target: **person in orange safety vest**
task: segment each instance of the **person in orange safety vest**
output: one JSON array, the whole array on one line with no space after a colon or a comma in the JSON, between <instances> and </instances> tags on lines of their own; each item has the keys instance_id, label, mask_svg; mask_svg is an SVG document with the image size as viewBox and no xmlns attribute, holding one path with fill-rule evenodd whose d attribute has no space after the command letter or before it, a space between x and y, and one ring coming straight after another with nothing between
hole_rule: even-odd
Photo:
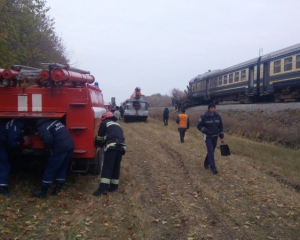
<instances>
[{"instance_id":1,"label":"person in orange safety vest","mask_svg":"<svg viewBox=\"0 0 300 240\"><path fill-rule=\"evenodd\" d=\"M189 118L187 114L185 114L185 109L181 109L181 113L177 116L176 121L177 124L178 122L178 130L180 135L180 139L181 143L184 143L185 131L190 128L189 127L190 123L189 122Z\"/></svg>"}]
</instances>

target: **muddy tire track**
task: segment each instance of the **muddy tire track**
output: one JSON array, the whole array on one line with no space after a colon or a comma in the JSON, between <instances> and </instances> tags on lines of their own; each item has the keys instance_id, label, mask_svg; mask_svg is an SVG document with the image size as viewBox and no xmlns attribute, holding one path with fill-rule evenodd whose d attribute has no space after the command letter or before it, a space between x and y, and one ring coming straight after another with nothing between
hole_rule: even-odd
<instances>
[{"instance_id":1,"label":"muddy tire track","mask_svg":"<svg viewBox=\"0 0 300 240\"><path fill-rule=\"evenodd\" d=\"M196 239L200 238L231 239L240 236L233 230L235 223L227 220L215 211L211 202L204 200L205 196L202 196L202 189L192 176L196 174L194 170L191 174L191 169L176 148L176 146L172 146L172 142L167 143L157 139L162 139L162 132L155 129L155 125L152 125L149 131L136 125L125 125L124 129L128 136L135 136L134 139L130 139L128 145L138 143L140 147L138 151L143 152L144 163L139 164L139 170L138 175L143 178L143 184L147 186L147 190L142 192L140 196L141 201L146 208L145 211L152 217L161 236L170 239L184 239L191 235L195 234ZM149 139L155 139L151 147L149 144ZM173 138L176 142L177 138ZM147 145L147 148L142 147Z\"/></svg>"},{"instance_id":2,"label":"muddy tire track","mask_svg":"<svg viewBox=\"0 0 300 240\"><path fill-rule=\"evenodd\" d=\"M237 226L237 224L235 221L231 221L221 215L223 214L218 213L210 203L204 200L205 196L203 196L203 192L201 188L204 186L199 186L197 182L195 182L192 176L195 172L190 174L189 166L185 162L183 156L173 147L168 144L160 143L162 148L174 159L173 163L176 164L178 168L182 168L184 172L183 178L184 176L190 183L190 185L194 186L193 192L197 194L197 201L195 205L203 207L203 212L197 214L204 214L205 215L210 226L214 228L222 229L222 234L217 236L215 234L216 239L220 238L225 239L230 239L234 238L238 236L235 231L230 230ZM195 173L198 174L200 173Z\"/></svg>"}]
</instances>

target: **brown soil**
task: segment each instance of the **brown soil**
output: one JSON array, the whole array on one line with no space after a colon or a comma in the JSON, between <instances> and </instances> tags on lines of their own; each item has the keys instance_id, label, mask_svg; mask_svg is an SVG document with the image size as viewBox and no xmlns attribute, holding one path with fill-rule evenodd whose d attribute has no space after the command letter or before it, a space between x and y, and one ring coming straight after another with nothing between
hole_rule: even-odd
<instances>
[{"instance_id":1,"label":"brown soil","mask_svg":"<svg viewBox=\"0 0 300 240\"><path fill-rule=\"evenodd\" d=\"M12 194L8 197L0 196L1 239L154 239L186 239L190 240L203 239L300 239L300 193L283 181L279 181L275 173L267 172L258 166L256 160L233 154L228 157L221 157L216 148L216 163L220 174L214 175L203 167L203 160L206 154L205 146L200 133L191 128L187 133L185 143L181 144L176 126L173 122L168 126L152 118L148 123L122 123L128 150L122 161L120 184L120 190L103 197L95 197L91 194L97 189L100 178L87 175L70 175L66 187L58 197L49 195L46 200L31 198L28 190L33 183L37 185L41 176L25 174L21 180L15 172L11 175Z\"/></svg>"}]
</instances>

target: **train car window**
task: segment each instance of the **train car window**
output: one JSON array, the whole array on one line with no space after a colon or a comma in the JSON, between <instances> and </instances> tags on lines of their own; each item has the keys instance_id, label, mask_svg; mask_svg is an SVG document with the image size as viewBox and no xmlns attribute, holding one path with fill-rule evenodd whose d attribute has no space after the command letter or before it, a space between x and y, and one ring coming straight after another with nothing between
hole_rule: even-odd
<instances>
[{"instance_id":1,"label":"train car window","mask_svg":"<svg viewBox=\"0 0 300 240\"><path fill-rule=\"evenodd\" d=\"M233 81L233 74L229 74L229 83L232 83Z\"/></svg>"},{"instance_id":2,"label":"train car window","mask_svg":"<svg viewBox=\"0 0 300 240\"><path fill-rule=\"evenodd\" d=\"M222 77L219 77L219 81L218 85L222 85Z\"/></svg>"},{"instance_id":3,"label":"train car window","mask_svg":"<svg viewBox=\"0 0 300 240\"><path fill-rule=\"evenodd\" d=\"M242 70L244 71L241 71L241 81L247 80L246 79L246 70Z\"/></svg>"},{"instance_id":4,"label":"train car window","mask_svg":"<svg viewBox=\"0 0 300 240\"><path fill-rule=\"evenodd\" d=\"M296 58L296 68L300 68L300 55L297 55Z\"/></svg>"},{"instance_id":5,"label":"train car window","mask_svg":"<svg viewBox=\"0 0 300 240\"><path fill-rule=\"evenodd\" d=\"M292 70L292 57L288 57L290 58L285 58L284 61L284 71L287 71Z\"/></svg>"},{"instance_id":6,"label":"train car window","mask_svg":"<svg viewBox=\"0 0 300 240\"><path fill-rule=\"evenodd\" d=\"M227 76L229 75L224 75L224 84L227 84Z\"/></svg>"},{"instance_id":7,"label":"train car window","mask_svg":"<svg viewBox=\"0 0 300 240\"><path fill-rule=\"evenodd\" d=\"M277 60L279 61L275 61L274 64L274 73L278 73L281 72L281 60Z\"/></svg>"},{"instance_id":8,"label":"train car window","mask_svg":"<svg viewBox=\"0 0 300 240\"><path fill-rule=\"evenodd\" d=\"M214 86L215 88L218 84L217 78L215 78L214 81Z\"/></svg>"},{"instance_id":9,"label":"train car window","mask_svg":"<svg viewBox=\"0 0 300 240\"><path fill-rule=\"evenodd\" d=\"M235 75L234 82L238 82L239 80L239 72L235 72Z\"/></svg>"}]
</instances>

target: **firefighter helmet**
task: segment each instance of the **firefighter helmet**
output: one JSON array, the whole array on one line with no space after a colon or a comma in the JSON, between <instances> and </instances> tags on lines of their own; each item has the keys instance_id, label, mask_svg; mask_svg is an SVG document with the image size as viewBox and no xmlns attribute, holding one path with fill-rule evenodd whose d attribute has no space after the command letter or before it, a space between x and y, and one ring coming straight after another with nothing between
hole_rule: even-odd
<instances>
[{"instance_id":1,"label":"firefighter helmet","mask_svg":"<svg viewBox=\"0 0 300 240\"><path fill-rule=\"evenodd\" d=\"M102 120L103 121L108 118L114 117L113 113L109 111L105 113L102 115L101 121Z\"/></svg>"}]
</instances>

